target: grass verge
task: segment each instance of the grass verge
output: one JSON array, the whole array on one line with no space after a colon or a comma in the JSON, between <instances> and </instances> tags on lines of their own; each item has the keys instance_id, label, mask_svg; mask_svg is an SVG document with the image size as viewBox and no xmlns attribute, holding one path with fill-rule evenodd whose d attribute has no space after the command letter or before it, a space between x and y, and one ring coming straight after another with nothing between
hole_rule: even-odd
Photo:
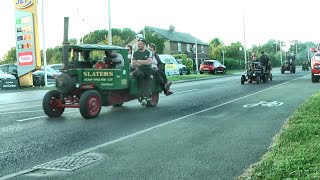
<instances>
[{"instance_id":1,"label":"grass verge","mask_svg":"<svg viewBox=\"0 0 320 180\"><path fill-rule=\"evenodd\" d=\"M320 179L320 92L317 92L296 110L294 114L290 117L284 126L281 133L274 138L274 142L269 151L265 154L260 162L251 167L241 176L237 179L312 179Z\"/></svg>"}]
</instances>

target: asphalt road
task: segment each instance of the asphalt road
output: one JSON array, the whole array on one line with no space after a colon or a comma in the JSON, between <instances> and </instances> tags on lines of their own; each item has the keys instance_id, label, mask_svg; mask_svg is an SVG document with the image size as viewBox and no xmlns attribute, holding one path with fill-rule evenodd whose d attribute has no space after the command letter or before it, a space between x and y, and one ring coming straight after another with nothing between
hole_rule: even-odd
<instances>
[{"instance_id":1,"label":"asphalt road","mask_svg":"<svg viewBox=\"0 0 320 180\"><path fill-rule=\"evenodd\" d=\"M278 132L286 119L306 98L319 89L319 84L312 84L309 72L299 71L295 74L284 74L274 73L274 80L265 84L250 84L240 85L240 76L177 84L173 84L173 89L176 93L170 97L161 96L159 104L156 108L144 108L136 101L125 103L124 107L118 108L104 107L99 117L91 120L84 120L77 109L68 109L62 118L51 120L44 115L41 106L41 99L46 91L30 91L26 93L18 93L0 94L0 177L20 174L23 170L27 170L25 175L16 176L12 179L162 179L232 179L240 174L250 165L258 161L265 152L272 141L272 137ZM65 157L76 153L80 154L95 153L105 158L90 165L68 173L57 171L41 171L29 172L31 167ZM242 107L248 104L256 104L262 101L271 102L275 101L279 102L278 106L267 107L260 105L253 107Z\"/></svg>"}]
</instances>

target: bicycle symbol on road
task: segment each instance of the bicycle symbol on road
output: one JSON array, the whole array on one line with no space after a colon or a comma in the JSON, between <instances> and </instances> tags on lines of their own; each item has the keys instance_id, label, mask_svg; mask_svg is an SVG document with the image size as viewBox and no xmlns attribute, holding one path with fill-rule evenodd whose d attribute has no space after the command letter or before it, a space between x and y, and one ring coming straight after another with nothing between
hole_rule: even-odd
<instances>
[{"instance_id":1,"label":"bicycle symbol on road","mask_svg":"<svg viewBox=\"0 0 320 180\"><path fill-rule=\"evenodd\" d=\"M260 105L264 107L275 107L280 106L284 104L283 102L273 101L272 102L260 101L259 103L249 104L244 105L243 107L246 108L250 108L260 106Z\"/></svg>"}]
</instances>

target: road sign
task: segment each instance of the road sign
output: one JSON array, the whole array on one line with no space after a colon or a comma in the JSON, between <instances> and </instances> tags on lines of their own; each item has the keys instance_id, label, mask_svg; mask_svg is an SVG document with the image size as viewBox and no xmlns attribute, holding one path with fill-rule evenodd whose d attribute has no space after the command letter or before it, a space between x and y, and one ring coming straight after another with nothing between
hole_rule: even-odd
<instances>
[{"instance_id":1,"label":"road sign","mask_svg":"<svg viewBox=\"0 0 320 180\"><path fill-rule=\"evenodd\" d=\"M19 80L13 79L8 79L4 80L1 80L0 83L0 89L5 90L15 90L19 88L18 81Z\"/></svg>"}]
</instances>

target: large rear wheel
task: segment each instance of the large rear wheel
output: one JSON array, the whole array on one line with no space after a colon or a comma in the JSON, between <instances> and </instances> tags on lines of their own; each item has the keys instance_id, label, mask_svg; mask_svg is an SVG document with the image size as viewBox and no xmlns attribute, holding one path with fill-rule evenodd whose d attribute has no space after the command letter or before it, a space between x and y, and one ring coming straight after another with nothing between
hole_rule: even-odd
<instances>
[{"instance_id":1,"label":"large rear wheel","mask_svg":"<svg viewBox=\"0 0 320 180\"><path fill-rule=\"evenodd\" d=\"M150 98L147 102L147 105L145 106L149 107L153 107L157 106L159 99L159 93L152 93Z\"/></svg>"},{"instance_id":2,"label":"large rear wheel","mask_svg":"<svg viewBox=\"0 0 320 180\"><path fill-rule=\"evenodd\" d=\"M80 100L80 112L83 117L87 119L95 118L96 117L100 114L102 102L101 101L101 97L99 93L97 91L93 90L87 90L81 95Z\"/></svg>"},{"instance_id":3,"label":"large rear wheel","mask_svg":"<svg viewBox=\"0 0 320 180\"><path fill-rule=\"evenodd\" d=\"M59 117L63 114L65 108L59 107L59 101L61 101L60 98L60 93L56 90L52 90L48 92L44 96L42 105L43 107L44 113L48 116L52 118Z\"/></svg>"}]
</instances>

